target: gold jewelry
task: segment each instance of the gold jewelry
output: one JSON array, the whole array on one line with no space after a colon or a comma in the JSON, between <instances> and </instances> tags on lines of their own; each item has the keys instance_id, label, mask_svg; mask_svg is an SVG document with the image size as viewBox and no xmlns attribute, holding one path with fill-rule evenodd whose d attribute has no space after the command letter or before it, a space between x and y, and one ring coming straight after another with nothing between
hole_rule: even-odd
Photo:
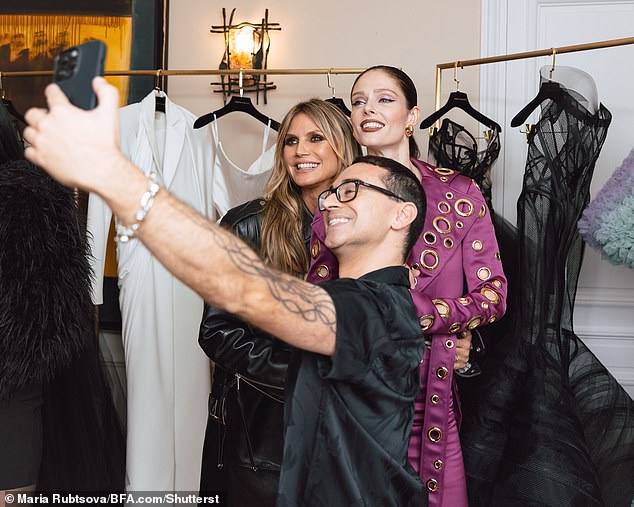
<instances>
[{"instance_id":1,"label":"gold jewelry","mask_svg":"<svg viewBox=\"0 0 634 507\"><path fill-rule=\"evenodd\" d=\"M405 133L406 137L410 137L413 135L414 131L414 127L411 123L407 125L405 129Z\"/></svg>"}]
</instances>

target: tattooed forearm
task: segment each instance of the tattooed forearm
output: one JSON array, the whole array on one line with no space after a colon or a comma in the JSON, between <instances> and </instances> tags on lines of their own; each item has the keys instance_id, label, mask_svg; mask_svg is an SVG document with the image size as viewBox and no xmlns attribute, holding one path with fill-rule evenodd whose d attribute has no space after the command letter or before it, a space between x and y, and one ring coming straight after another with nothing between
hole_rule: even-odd
<instances>
[{"instance_id":1,"label":"tattooed forearm","mask_svg":"<svg viewBox=\"0 0 634 507\"><path fill-rule=\"evenodd\" d=\"M327 327L332 334L336 334L336 316L332 298L321 288L269 267L261 260L250 247L233 234L210 223L199 215L189 217L199 226L210 232L216 246L226 253L227 257L239 272L255 277L265 282L273 299L281 304L287 312L298 316L307 322L318 322Z\"/></svg>"}]
</instances>

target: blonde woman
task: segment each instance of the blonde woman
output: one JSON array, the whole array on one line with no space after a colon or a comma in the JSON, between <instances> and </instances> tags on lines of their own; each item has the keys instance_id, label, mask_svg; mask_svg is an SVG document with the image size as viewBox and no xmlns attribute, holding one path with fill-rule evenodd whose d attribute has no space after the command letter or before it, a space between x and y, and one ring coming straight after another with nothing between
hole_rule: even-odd
<instances>
[{"instance_id":1,"label":"blonde woman","mask_svg":"<svg viewBox=\"0 0 634 507\"><path fill-rule=\"evenodd\" d=\"M282 452L283 434L283 392L290 350L284 343L236 318L206 305L202 321L199 339L202 348L215 364L213 387L209 400L209 416L203 453L201 492L226 491L228 506L275 506ZM319 99L312 99L296 105L288 112L280 127L273 171L262 199L248 202L229 211L221 222L254 247L270 265L301 278L307 273L311 258L320 252L309 252L310 227L320 194L329 187L334 178L360 154L360 147L354 139L350 122L336 106Z\"/></svg>"}]
</instances>

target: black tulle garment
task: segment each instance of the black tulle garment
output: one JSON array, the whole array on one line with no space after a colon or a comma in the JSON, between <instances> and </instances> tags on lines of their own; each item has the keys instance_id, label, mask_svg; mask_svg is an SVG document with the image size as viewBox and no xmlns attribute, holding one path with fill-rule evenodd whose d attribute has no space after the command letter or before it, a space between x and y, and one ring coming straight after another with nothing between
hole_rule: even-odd
<instances>
[{"instance_id":1,"label":"black tulle garment","mask_svg":"<svg viewBox=\"0 0 634 507\"><path fill-rule=\"evenodd\" d=\"M589 199L590 180L612 116L603 105L592 115L579 103L578 96L562 87L558 98L542 103L541 118L531 131L523 187L518 203L518 220L520 273L518 299L508 334L481 361L483 374L474 380L469 395L463 398L465 412L461 435L471 506L631 506L634 492L634 404L627 394L594 355L574 333L572 322L576 289L583 253L583 244L575 226Z\"/></svg>"},{"instance_id":2,"label":"black tulle garment","mask_svg":"<svg viewBox=\"0 0 634 507\"><path fill-rule=\"evenodd\" d=\"M485 146L482 147L477 138L463 127L449 119L444 118L439 129L434 129L429 139L429 159L434 165L453 169L474 180L480 188L489 208L508 285L507 302L507 310L505 316L497 322L479 329L487 349L493 347L508 331L515 309L518 290L518 254L519 250L516 227L494 211L492 203L492 190L491 175L492 167L499 155L501 147L500 132L496 130L485 131ZM473 383L468 380L464 381L458 378L460 390L469 398Z\"/></svg>"}]
</instances>

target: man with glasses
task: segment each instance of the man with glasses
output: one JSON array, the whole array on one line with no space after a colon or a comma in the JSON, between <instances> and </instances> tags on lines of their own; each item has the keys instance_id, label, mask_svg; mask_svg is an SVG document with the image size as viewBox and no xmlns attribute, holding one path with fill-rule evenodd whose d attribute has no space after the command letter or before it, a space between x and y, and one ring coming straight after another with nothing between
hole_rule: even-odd
<instances>
[{"instance_id":1,"label":"man with glasses","mask_svg":"<svg viewBox=\"0 0 634 507\"><path fill-rule=\"evenodd\" d=\"M414 399L420 388L419 364L423 356L424 340L409 291L408 270L401 264L422 230L426 199L419 183L409 170L394 160L378 157L361 157L338 177L333 187L319 197L326 221L326 244L338 257L340 278L315 286L266 266L247 245L231 233L210 222L160 188L155 175L144 176L118 149L118 92L99 77L93 83L99 99L97 110L86 112L72 107L57 85L46 88L49 110L33 109L27 111L26 156L64 184L97 193L108 202L119 219L118 236L120 241L141 240L165 267L204 297L210 304L234 313L299 349L289 370L285 416L286 431L278 506L349 506L353 505L426 506L422 483L407 461L408 440L413 418Z\"/></svg>"}]
</instances>

